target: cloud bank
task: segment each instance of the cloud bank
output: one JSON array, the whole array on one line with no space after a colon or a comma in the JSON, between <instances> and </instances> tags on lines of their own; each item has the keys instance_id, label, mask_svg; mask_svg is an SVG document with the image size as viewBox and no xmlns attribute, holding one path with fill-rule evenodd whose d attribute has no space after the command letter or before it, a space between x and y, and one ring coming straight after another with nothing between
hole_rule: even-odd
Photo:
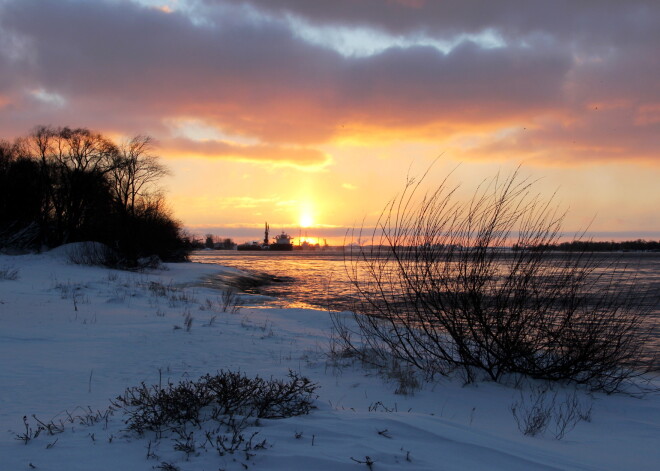
<instances>
[{"instance_id":1,"label":"cloud bank","mask_svg":"<svg viewBox=\"0 0 660 471\"><path fill-rule=\"evenodd\" d=\"M3 0L0 9L0 138L23 134L36 124L82 125L113 133L151 133L173 154L236 159L303 168L321 168L331 160L320 149L323 145L350 140L363 142L404 139L444 142L458 157L469 159L527 159L544 164L575 165L587 163L631 161L657 165L660 140L660 7L656 1L514 1L336 0L328 3L299 0L193 0L164 6L125 0L82 1ZM186 140L172 135L168 121L195 119L225 134L249 140L250 144L221 140ZM361 37L374 42L371 54L345 54L336 41Z\"/></svg>"}]
</instances>

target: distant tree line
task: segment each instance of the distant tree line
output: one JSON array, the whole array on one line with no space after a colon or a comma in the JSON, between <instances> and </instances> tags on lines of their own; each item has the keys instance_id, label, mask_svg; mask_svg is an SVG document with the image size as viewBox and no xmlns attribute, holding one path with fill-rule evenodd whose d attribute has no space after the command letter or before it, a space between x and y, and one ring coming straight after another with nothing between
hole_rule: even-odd
<instances>
[{"instance_id":1,"label":"distant tree line","mask_svg":"<svg viewBox=\"0 0 660 471\"><path fill-rule=\"evenodd\" d=\"M105 136L84 128L38 126L27 136L10 141L0 141L0 247L13 247L23 249L38 249L42 247L55 247L69 242L88 241L101 242L112 248L125 265L135 265L140 258L155 255L166 261L182 260L186 255L186 242L180 223L174 219L166 206L163 194L158 185L161 178L169 172L152 152L152 138L140 134L118 145Z\"/></svg>"},{"instance_id":2,"label":"distant tree line","mask_svg":"<svg viewBox=\"0 0 660 471\"><path fill-rule=\"evenodd\" d=\"M604 252L627 251L651 251L655 252L660 251L660 241L650 241L638 239L635 240L619 242L611 241L589 241L577 240L569 242L565 242L552 244L539 245L531 247L526 247L526 249L549 251L582 252ZM514 245L513 250L521 250L522 246Z\"/></svg>"}]
</instances>

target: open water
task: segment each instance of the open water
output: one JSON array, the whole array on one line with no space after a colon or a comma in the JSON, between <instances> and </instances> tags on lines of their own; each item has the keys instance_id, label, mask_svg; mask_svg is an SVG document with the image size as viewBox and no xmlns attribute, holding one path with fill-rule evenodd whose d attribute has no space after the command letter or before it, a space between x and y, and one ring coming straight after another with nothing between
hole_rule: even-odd
<instances>
[{"instance_id":1,"label":"open water","mask_svg":"<svg viewBox=\"0 0 660 471\"><path fill-rule=\"evenodd\" d=\"M266 296L269 298L258 298L258 303L282 307L324 309L330 304L351 295L350 284L345 269L343 252L339 251L294 251L290 252L264 251L219 251L204 250L192 252L191 258L192 262L210 263L237 268L245 272L249 277L226 275L208 278L204 285L211 286L227 283L247 292Z\"/></svg>"},{"instance_id":2,"label":"open water","mask_svg":"<svg viewBox=\"0 0 660 471\"><path fill-rule=\"evenodd\" d=\"M254 298L250 304L289 308L334 309L348 308L355 295L348 273L350 262L346 260L343 252L339 250L278 252L247 252L203 250L192 253L191 260L195 262L209 263L238 268L247 275L220 275L206 279L203 284L210 287L218 287L230 284L248 293L263 295ZM636 282L650 287L651 296L660 299L660 253L606 253L596 255L604 260L604 266L610 262L619 261L637 274ZM649 323L655 327L653 343L656 351L660 353L660 304L656 304L654 311L650 313ZM550 256L560 258L561 254L553 254ZM594 296L599 291L594 286Z\"/></svg>"},{"instance_id":3,"label":"open water","mask_svg":"<svg viewBox=\"0 0 660 471\"><path fill-rule=\"evenodd\" d=\"M248 279L238 276L228 276L208 279L205 283L210 286L226 283L232 284L254 294L260 294L274 298L262 302L288 307L326 308L352 296L353 292L346 266L351 264L346 260L342 251L338 250L328 251L252 252L201 250L193 252L191 260L195 262L209 263L238 268L250 275ZM648 284L660 296L660 253L607 253L596 255L603 258L606 266L610 261L617 260L638 274L637 283ZM551 257L562 257L558 253Z\"/></svg>"}]
</instances>

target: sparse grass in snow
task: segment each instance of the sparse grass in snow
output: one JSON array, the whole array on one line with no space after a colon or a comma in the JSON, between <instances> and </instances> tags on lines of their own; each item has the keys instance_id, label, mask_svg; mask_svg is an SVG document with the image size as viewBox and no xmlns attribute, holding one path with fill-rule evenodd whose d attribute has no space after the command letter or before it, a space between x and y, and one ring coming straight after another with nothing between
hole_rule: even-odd
<instances>
[{"instance_id":1,"label":"sparse grass in snow","mask_svg":"<svg viewBox=\"0 0 660 471\"><path fill-rule=\"evenodd\" d=\"M204 310L235 314L240 313L240 305L239 307L240 297L236 289L231 286L221 290L221 295L217 297L215 301L209 298L205 299L204 303L200 304L200 310Z\"/></svg>"}]
</instances>

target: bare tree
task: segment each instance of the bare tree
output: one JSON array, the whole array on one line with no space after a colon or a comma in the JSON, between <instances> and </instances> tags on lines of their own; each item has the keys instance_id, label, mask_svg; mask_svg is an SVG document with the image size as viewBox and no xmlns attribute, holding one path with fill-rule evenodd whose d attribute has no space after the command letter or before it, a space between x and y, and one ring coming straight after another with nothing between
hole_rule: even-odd
<instances>
[{"instance_id":1,"label":"bare tree","mask_svg":"<svg viewBox=\"0 0 660 471\"><path fill-rule=\"evenodd\" d=\"M33 159L39 163L39 171L36 177L36 183L39 188L38 192L44 196L41 200L41 208L35 222L39 229L39 237L41 244L50 244L48 227L49 217L53 211L53 193L50 184L50 157L54 149L53 142L53 138L56 132L54 128L47 126L36 126L28 136L16 139L15 142L16 155L21 158L28 159Z\"/></svg>"},{"instance_id":2,"label":"bare tree","mask_svg":"<svg viewBox=\"0 0 660 471\"><path fill-rule=\"evenodd\" d=\"M85 236L81 232L82 228L88 226L96 217L95 213L102 212L109 204L108 193L105 176L112 169L118 149L109 139L100 134L85 128L53 127L39 126L26 138L22 139L20 147L25 155L41 162L41 180L49 197L44 199L42 234L58 234L57 240L48 241L54 243L63 243ZM50 232L46 226L46 221L50 221L56 227Z\"/></svg>"},{"instance_id":3,"label":"bare tree","mask_svg":"<svg viewBox=\"0 0 660 471\"><path fill-rule=\"evenodd\" d=\"M80 128L36 126L28 136L17 140L18 155L35 159L41 162L43 168L54 167L63 170L107 173L114 164L115 156L118 152L118 148L112 141L101 134L85 128Z\"/></svg>"},{"instance_id":4,"label":"bare tree","mask_svg":"<svg viewBox=\"0 0 660 471\"><path fill-rule=\"evenodd\" d=\"M165 166L161 164L158 157L152 153L153 149L153 141L149 136L138 135L121 145L112 170L112 190L116 199L126 212L134 214L140 199L149 199L159 192L157 185L161 178L169 174Z\"/></svg>"},{"instance_id":5,"label":"bare tree","mask_svg":"<svg viewBox=\"0 0 660 471\"><path fill-rule=\"evenodd\" d=\"M19 150L19 156L34 158L41 162L43 168L45 168L48 160L53 150L53 138L56 132L54 128L46 126L36 126L28 136L17 139L17 146Z\"/></svg>"},{"instance_id":6,"label":"bare tree","mask_svg":"<svg viewBox=\"0 0 660 471\"><path fill-rule=\"evenodd\" d=\"M622 383L649 370L653 364L646 346L652 327L644 319L658 302L658 294L646 291L635 279L635 272L616 264L604 264L589 253L551 255L546 247L558 239L564 215L551 202L533 193L533 182L519 178L518 172L507 178L497 177L482 184L468 202L460 202L446 179L433 192L420 195L420 181L409 181L402 195L394 199L384 210L367 246L351 245L346 257L347 270L357 296L353 328L334 315L335 327L346 348L367 356L371 361L385 366L392 358L414 366L431 376L460 370L469 382L484 376L498 382L511 373L521 373L536 378L581 383L598 390L617 391ZM356 231L353 240L364 237L363 231ZM518 250L506 250L514 244Z\"/></svg>"},{"instance_id":7,"label":"bare tree","mask_svg":"<svg viewBox=\"0 0 660 471\"><path fill-rule=\"evenodd\" d=\"M14 247L37 248L44 245L53 247L68 242L83 240L96 240L107 244L117 251L121 265L134 267L139 265L139 259L155 254L168 261L185 259L186 252L181 235L181 224L173 219L157 181L168 172L151 152L152 140L145 136L137 136L119 146L101 134L82 128L38 126L28 136L14 140L13 144L0 142L0 233L0 243Z\"/></svg>"},{"instance_id":8,"label":"bare tree","mask_svg":"<svg viewBox=\"0 0 660 471\"><path fill-rule=\"evenodd\" d=\"M9 168L10 164L16 157L15 149L10 142L0 139L0 172L4 173Z\"/></svg>"},{"instance_id":9,"label":"bare tree","mask_svg":"<svg viewBox=\"0 0 660 471\"><path fill-rule=\"evenodd\" d=\"M105 174L113 168L115 158L118 153L118 148L112 141L100 134L84 128L73 129L65 127L57 130L55 137L56 152L53 153L53 158L59 165L73 171L94 172Z\"/></svg>"}]
</instances>

